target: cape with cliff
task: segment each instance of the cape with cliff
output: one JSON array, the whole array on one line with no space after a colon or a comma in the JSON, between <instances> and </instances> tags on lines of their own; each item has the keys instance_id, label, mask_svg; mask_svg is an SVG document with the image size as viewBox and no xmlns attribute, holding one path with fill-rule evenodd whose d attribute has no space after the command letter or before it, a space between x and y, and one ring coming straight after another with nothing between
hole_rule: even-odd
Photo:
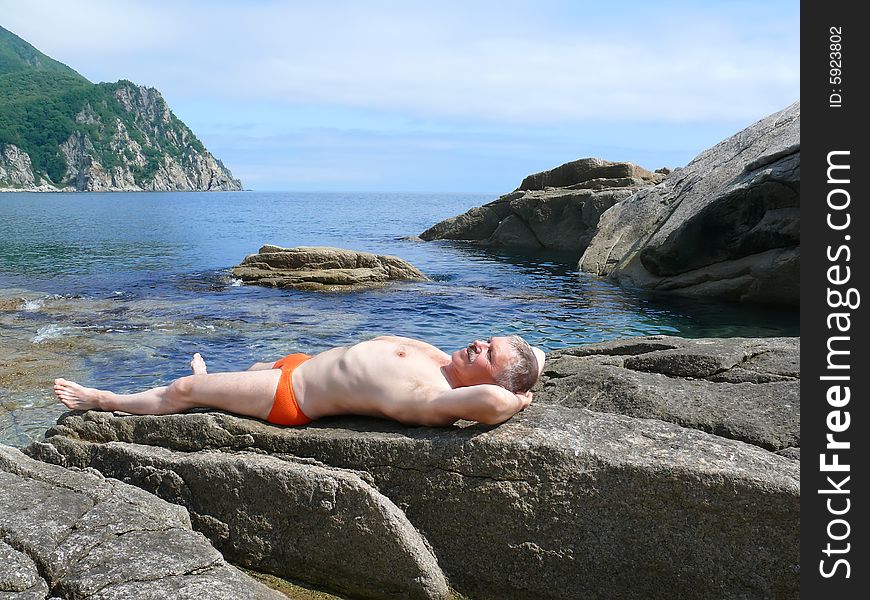
<instances>
[{"instance_id":1,"label":"cape with cliff","mask_svg":"<svg viewBox=\"0 0 870 600\"><path fill-rule=\"evenodd\" d=\"M124 80L113 83L93 83L69 67L47 56L14 34L0 26L0 191L183 191L242 190L242 185L222 162L214 157L190 129L174 115L159 91Z\"/></svg>"}]
</instances>

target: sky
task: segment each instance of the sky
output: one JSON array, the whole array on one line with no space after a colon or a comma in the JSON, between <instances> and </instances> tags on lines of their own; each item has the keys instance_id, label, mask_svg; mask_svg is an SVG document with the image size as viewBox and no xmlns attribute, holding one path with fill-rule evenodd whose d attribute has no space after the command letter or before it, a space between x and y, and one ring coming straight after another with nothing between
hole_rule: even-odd
<instances>
[{"instance_id":1,"label":"sky","mask_svg":"<svg viewBox=\"0 0 870 600\"><path fill-rule=\"evenodd\" d=\"M633 162L649 169L683 166L706 148L799 99L799 1L511 1L248 1L0 0L0 24L94 82L124 79L159 89L172 109L250 190L475 192L504 193L514 189L526 175L586 156Z\"/></svg>"}]
</instances>

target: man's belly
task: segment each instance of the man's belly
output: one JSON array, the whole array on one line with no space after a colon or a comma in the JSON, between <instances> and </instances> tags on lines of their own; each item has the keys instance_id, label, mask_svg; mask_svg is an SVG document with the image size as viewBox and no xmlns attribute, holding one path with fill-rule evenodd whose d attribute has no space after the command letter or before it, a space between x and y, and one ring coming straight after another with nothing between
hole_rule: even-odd
<instances>
[{"instance_id":1,"label":"man's belly","mask_svg":"<svg viewBox=\"0 0 870 600\"><path fill-rule=\"evenodd\" d=\"M343 348L331 350L316 356L299 367L293 375L294 392L303 412L312 419L334 415L347 414L364 415L404 420L423 408L433 398L451 389L440 373L440 366L429 358L422 360L389 354L378 356L370 354L360 359L359 352L353 353Z\"/></svg>"}]
</instances>

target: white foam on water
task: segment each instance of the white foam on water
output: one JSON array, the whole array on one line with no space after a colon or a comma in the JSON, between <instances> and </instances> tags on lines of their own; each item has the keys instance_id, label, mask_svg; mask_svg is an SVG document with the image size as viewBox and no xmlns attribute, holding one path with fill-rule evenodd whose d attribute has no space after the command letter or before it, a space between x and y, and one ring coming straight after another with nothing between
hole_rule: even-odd
<instances>
[{"instance_id":1,"label":"white foam on water","mask_svg":"<svg viewBox=\"0 0 870 600\"><path fill-rule=\"evenodd\" d=\"M62 337L69 332L74 330L76 328L54 324L50 324L39 328L36 333L37 334L30 339L33 344L40 344L50 340Z\"/></svg>"},{"instance_id":2,"label":"white foam on water","mask_svg":"<svg viewBox=\"0 0 870 600\"><path fill-rule=\"evenodd\" d=\"M230 286L233 287L239 287L243 285L243 281L240 279L232 278L231 281Z\"/></svg>"},{"instance_id":3,"label":"white foam on water","mask_svg":"<svg viewBox=\"0 0 870 600\"><path fill-rule=\"evenodd\" d=\"M20 310L27 311L36 311L42 308L44 305L46 298L40 298L36 299L32 299L24 301L20 307Z\"/></svg>"}]
</instances>

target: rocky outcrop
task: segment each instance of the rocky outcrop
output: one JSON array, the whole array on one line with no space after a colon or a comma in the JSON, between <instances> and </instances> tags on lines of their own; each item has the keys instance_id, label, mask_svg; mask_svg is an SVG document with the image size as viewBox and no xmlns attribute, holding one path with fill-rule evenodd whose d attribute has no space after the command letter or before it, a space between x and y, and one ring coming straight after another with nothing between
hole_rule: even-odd
<instances>
[{"instance_id":1,"label":"rocky outcrop","mask_svg":"<svg viewBox=\"0 0 870 600\"><path fill-rule=\"evenodd\" d=\"M121 598L188 599L210 598L279 600L285 596L262 585L227 563L202 534L192 531L187 511L178 505L166 502L136 487L105 478L95 471L73 471L28 458L18 450L0 445L0 564L0 598L80 598L112 600Z\"/></svg>"},{"instance_id":2,"label":"rocky outcrop","mask_svg":"<svg viewBox=\"0 0 870 600\"><path fill-rule=\"evenodd\" d=\"M428 281L426 276L410 263L396 257L329 247L305 247L285 248L265 244L257 254L249 255L237 266L232 269L232 274L246 283L273 287L331 291L352 290L382 285L389 281L400 280Z\"/></svg>"},{"instance_id":3,"label":"rocky outcrop","mask_svg":"<svg viewBox=\"0 0 870 600\"><path fill-rule=\"evenodd\" d=\"M37 184L34 175L29 155L13 144L0 144L0 192L9 191L61 191L52 186L44 183ZM73 191L71 189L62 191Z\"/></svg>"},{"instance_id":4,"label":"rocky outcrop","mask_svg":"<svg viewBox=\"0 0 870 600\"><path fill-rule=\"evenodd\" d=\"M106 413L69 413L26 453L63 466L93 467L188 508L193 522L229 559L257 570L304 578L341 591L374 597L440 597L444 575L453 589L472 598L798 598L799 581L799 437L796 390L798 346L795 340L686 340L658 336L563 350L550 355L534 404L498 428L463 422L448 428L407 427L394 422L356 417L322 419L307 427L286 428L217 412L159 416L125 416ZM757 406L751 406L752 390L758 388Z\"/></svg>"},{"instance_id":5,"label":"rocky outcrop","mask_svg":"<svg viewBox=\"0 0 870 600\"><path fill-rule=\"evenodd\" d=\"M7 187L24 188L35 187L35 182L29 155L14 145L10 144L0 144L0 188Z\"/></svg>"},{"instance_id":6,"label":"rocky outcrop","mask_svg":"<svg viewBox=\"0 0 870 600\"><path fill-rule=\"evenodd\" d=\"M740 338L688 339L666 336L655 336L595 344L553 352L548 357L542 379L534 390L536 403L554 404L666 421L777 451L800 446L800 338Z\"/></svg>"},{"instance_id":7,"label":"rocky outcrop","mask_svg":"<svg viewBox=\"0 0 870 600\"><path fill-rule=\"evenodd\" d=\"M602 217L595 236L579 262L580 270L611 276L624 285L693 296L789 306L798 306L800 247L799 206L800 170L800 104L796 103L764 119L701 154L683 169L675 169L660 186L643 190L607 211Z\"/></svg>"},{"instance_id":8,"label":"rocky outcrop","mask_svg":"<svg viewBox=\"0 0 870 600\"><path fill-rule=\"evenodd\" d=\"M523 179L517 190L544 190L548 187L556 187L573 189L582 188L616 187L623 181L628 185L632 183L624 180L634 180L653 181L657 179L654 174L636 165L626 162L611 162L596 158L585 158L560 165L553 169L530 175Z\"/></svg>"},{"instance_id":9,"label":"rocky outcrop","mask_svg":"<svg viewBox=\"0 0 870 600\"><path fill-rule=\"evenodd\" d=\"M246 451L214 451L229 441L230 445L246 447L252 440L250 433L228 434L221 420L209 415L197 415L192 422L189 416L172 416L165 423L171 436L191 427L197 429L195 444L182 453L144 444L109 444L104 454L98 444L78 443L59 436L56 446L38 445L33 454L51 461L68 452L62 464L89 464L188 508L195 527L207 535L228 559L244 566L285 577L301 579L360 597L430 599L446 597L448 584L428 546L401 510L371 485L371 478L362 473L334 468L279 453L270 457L249 447ZM112 423L110 415L95 413L85 418L68 417L56 432L81 425L94 431ZM146 420L135 427L139 428L160 423ZM115 436L108 429L102 435Z\"/></svg>"},{"instance_id":10,"label":"rocky outcrop","mask_svg":"<svg viewBox=\"0 0 870 600\"><path fill-rule=\"evenodd\" d=\"M517 190L483 206L473 208L464 214L438 223L419 235L424 240L446 239L474 241L481 244L522 248L542 248L574 252L579 257L592 237L601 214L612 206L641 189L662 181L663 174L650 172L630 163L614 163L595 158L587 158L567 163L555 169L526 177Z\"/></svg>"},{"instance_id":11,"label":"rocky outcrop","mask_svg":"<svg viewBox=\"0 0 870 600\"><path fill-rule=\"evenodd\" d=\"M579 256L592 238L599 218L607 209L641 189L661 181L664 175L650 172L630 163L614 163L596 158L584 158L525 178L518 189L482 206L473 208L464 214L444 220L420 234L423 240L467 240L487 245L521 248L542 248L573 252Z\"/></svg>"}]
</instances>

